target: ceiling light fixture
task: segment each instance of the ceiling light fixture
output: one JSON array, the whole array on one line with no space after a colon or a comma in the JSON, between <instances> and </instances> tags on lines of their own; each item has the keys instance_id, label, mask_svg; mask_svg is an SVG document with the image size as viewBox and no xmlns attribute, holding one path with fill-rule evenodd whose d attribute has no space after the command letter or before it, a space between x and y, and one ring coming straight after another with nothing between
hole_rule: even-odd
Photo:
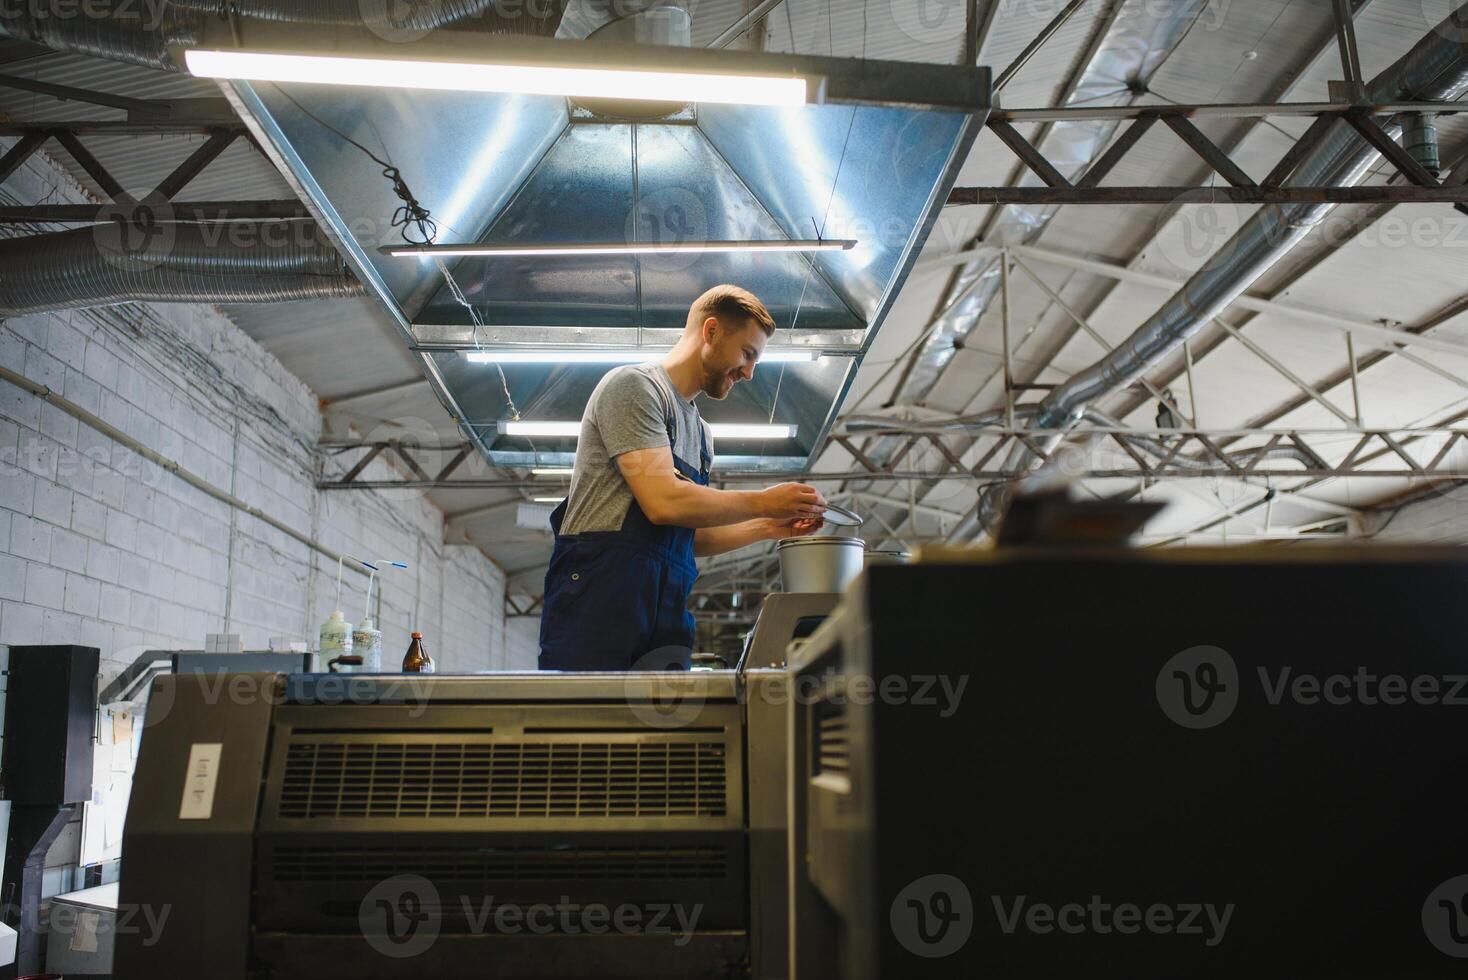
<instances>
[{"instance_id":1,"label":"ceiling light fixture","mask_svg":"<svg viewBox=\"0 0 1468 980\"><path fill-rule=\"evenodd\" d=\"M572 475L573 471L572 467L553 467L549 468L532 468L530 471L532 475L539 476L547 476L568 477Z\"/></svg>"},{"instance_id":2,"label":"ceiling light fixture","mask_svg":"<svg viewBox=\"0 0 1468 980\"><path fill-rule=\"evenodd\" d=\"M191 48L183 53L186 67L194 76L236 80L483 92L662 101L670 100L743 105L800 106L807 104L808 80L802 77L487 63L319 55Z\"/></svg>"},{"instance_id":3,"label":"ceiling light fixture","mask_svg":"<svg viewBox=\"0 0 1468 980\"><path fill-rule=\"evenodd\" d=\"M775 439L794 438L798 426L779 424L759 424L711 423L710 428L714 439ZM561 421L520 421L501 421L497 423L498 430L502 435L539 437L578 437L581 422Z\"/></svg>"},{"instance_id":4,"label":"ceiling light fixture","mask_svg":"<svg viewBox=\"0 0 1468 980\"><path fill-rule=\"evenodd\" d=\"M649 362L666 356L668 349L602 349L487 351L483 350L466 352L465 357L470 363L487 364L588 364L595 363L616 364ZM813 362L822 355L816 350L767 349L759 359L762 364Z\"/></svg>"},{"instance_id":5,"label":"ceiling light fixture","mask_svg":"<svg viewBox=\"0 0 1468 980\"><path fill-rule=\"evenodd\" d=\"M855 239L818 239L802 240L788 239L784 240L722 240L663 242L627 242L515 244L442 244L381 246L378 251L383 254L400 257L485 257L620 255L690 253L802 252L851 250L859 243Z\"/></svg>"},{"instance_id":6,"label":"ceiling light fixture","mask_svg":"<svg viewBox=\"0 0 1468 980\"><path fill-rule=\"evenodd\" d=\"M540 503L559 504L565 500L565 496L538 496L533 498L533 502Z\"/></svg>"}]
</instances>

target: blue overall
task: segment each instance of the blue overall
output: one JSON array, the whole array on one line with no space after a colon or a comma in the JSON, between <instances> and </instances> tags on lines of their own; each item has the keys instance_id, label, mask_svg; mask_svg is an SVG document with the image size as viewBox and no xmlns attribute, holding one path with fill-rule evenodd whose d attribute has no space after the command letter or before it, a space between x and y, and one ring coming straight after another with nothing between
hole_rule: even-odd
<instances>
[{"instance_id":1,"label":"blue overall","mask_svg":"<svg viewBox=\"0 0 1468 980\"><path fill-rule=\"evenodd\" d=\"M540 637L539 667L544 670L622 671L634 669L689 669L696 624L686 605L698 572L694 557L694 528L654 525L633 498L619 530L561 535L567 502L560 503L549 518L555 537L552 558L546 575ZM706 487L712 459L705 430L700 424L700 466L697 471L676 456L676 419L668 414L668 435L678 476Z\"/></svg>"}]
</instances>

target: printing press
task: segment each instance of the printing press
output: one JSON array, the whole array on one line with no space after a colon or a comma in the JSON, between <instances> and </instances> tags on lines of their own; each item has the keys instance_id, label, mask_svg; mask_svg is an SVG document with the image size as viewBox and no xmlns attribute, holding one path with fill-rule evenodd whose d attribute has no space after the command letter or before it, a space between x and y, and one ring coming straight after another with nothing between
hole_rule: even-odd
<instances>
[{"instance_id":1,"label":"printing press","mask_svg":"<svg viewBox=\"0 0 1468 980\"><path fill-rule=\"evenodd\" d=\"M171 903L175 915L156 944L119 936L116 975L238 978L541 977L699 977L816 980L1086 976L1100 969L1132 977L1451 977L1462 971L1452 945L1468 921L1451 888L1467 874L1468 632L1458 615L1468 570L1459 551L1374 549L1179 551L1005 549L868 568L807 638L811 613L787 610L789 666L761 664L768 642L755 637L743 672L429 677L250 675L271 697L213 699L186 676L158 678L128 819L121 903ZM1302 614L1299 594L1334 596L1330 612Z\"/></svg>"}]
</instances>

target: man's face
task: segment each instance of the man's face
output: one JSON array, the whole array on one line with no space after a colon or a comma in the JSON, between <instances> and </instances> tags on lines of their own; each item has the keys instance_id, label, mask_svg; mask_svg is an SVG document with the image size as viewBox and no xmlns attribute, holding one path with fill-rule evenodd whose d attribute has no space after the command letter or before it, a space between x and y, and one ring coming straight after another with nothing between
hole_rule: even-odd
<instances>
[{"instance_id":1,"label":"man's face","mask_svg":"<svg viewBox=\"0 0 1468 980\"><path fill-rule=\"evenodd\" d=\"M704 377L703 392L712 399L723 400L737 382L750 380L768 339L757 321L752 320L732 328L727 328L712 317L704 323L701 356Z\"/></svg>"}]
</instances>

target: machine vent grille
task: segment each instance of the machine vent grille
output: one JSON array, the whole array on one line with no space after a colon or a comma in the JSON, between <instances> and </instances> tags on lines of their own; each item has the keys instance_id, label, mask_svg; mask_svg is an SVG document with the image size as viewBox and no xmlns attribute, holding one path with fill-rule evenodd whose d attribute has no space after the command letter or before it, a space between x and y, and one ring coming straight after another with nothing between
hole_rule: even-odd
<instances>
[{"instance_id":1,"label":"machine vent grille","mask_svg":"<svg viewBox=\"0 0 1468 980\"><path fill-rule=\"evenodd\" d=\"M850 758L849 730L845 705L822 702L815 707L815 774L830 773L849 778Z\"/></svg>"},{"instance_id":2,"label":"machine vent grille","mask_svg":"<svg viewBox=\"0 0 1468 980\"><path fill-rule=\"evenodd\" d=\"M329 818L551 818L724 816L727 808L726 747L722 741L668 741L630 742L518 742L437 743L293 741L288 748L278 816L288 819Z\"/></svg>"},{"instance_id":3,"label":"machine vent grille","mask_svg":"<svg viewBox=\"0 0 1468 980\"><path fill-rule=\"evenodd\" d=\"M421 875L433 881L504 882L665 880L722 880L729 874L729 854L724 847L630 847L602 848L518 847L307 847L285 846L274 849L272 865L276 882L329 883L375 882L401 874Z\"/></svg>"}]
</instances>

